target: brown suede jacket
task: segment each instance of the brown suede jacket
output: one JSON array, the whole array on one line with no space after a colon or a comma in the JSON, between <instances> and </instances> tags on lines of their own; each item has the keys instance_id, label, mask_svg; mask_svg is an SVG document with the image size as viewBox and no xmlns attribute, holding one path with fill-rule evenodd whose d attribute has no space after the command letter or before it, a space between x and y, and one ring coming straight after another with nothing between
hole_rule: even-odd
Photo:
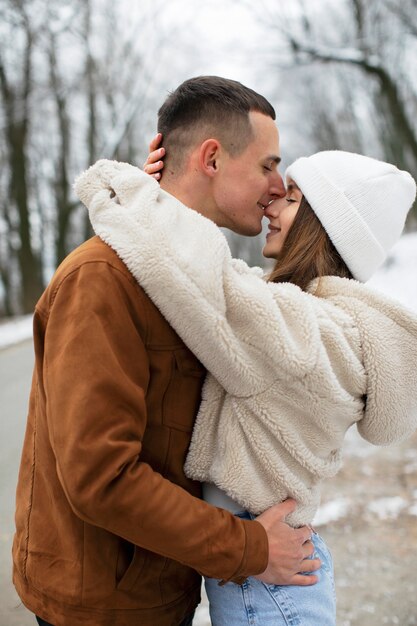
<instances>
[{"instance_id":1,"label":"brown suede jacket","mask_svg":"<svg viewBox=\"0 0 417 626\"><path fill-rule=\"evenodd\" d=\"M26 433L17 490L16 531L13 549L15 586L26 607L55 626L175 626L199 603L200 574L237 582L264 570L267 564L267 536L260 523L241 520L200 500L200 485L184 477L183 466L199 402L205 371L144 293L118 256L96 236L77 249L62 263L36 307L34 320L35 364Z\"/></svg>"}]
</instances>

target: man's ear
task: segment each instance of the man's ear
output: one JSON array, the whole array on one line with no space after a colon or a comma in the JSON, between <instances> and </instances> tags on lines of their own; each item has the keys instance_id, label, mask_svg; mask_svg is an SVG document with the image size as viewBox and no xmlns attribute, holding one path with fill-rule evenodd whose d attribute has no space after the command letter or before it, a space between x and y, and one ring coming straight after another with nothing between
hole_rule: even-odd
<instances>
[{"instance_id":1,"label":"man's ear","mask_svg":"<svg viewBox=\"0 0 417 626\"><path fill-rule=\"evenodd\" d=\"M209 177L213 177L217 173L219 166L219 162L221 158L222 151L220 142L215 139L211 138L204 141L201 145L199 151L199 164L202 172Z\"/></svg>"}]
</instances>

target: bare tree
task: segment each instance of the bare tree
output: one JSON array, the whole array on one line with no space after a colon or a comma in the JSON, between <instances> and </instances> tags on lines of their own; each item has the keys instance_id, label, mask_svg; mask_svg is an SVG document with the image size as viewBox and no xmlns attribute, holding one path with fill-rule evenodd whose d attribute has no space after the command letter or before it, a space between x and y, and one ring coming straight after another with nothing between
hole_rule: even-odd
<instances>
[{"instance_id":1,"label":"bare tree","mask_svg":"<svg viewBox=\"0 0 417 626\"><path fill-rule=\"evenodd\" d=\"M20 235L15 248L9 244L8 251L12 258L16 256L18 263L21 285L20 310L27 311L32 310L42 288L41 262L39 253L34 249L31 228L28 182L28 140L30 128L30 102L33 83L33 50L36 35L33 31L23 1L9 3L13 18L18 25L24 39L19 74L12 79L5 66L4 55L0 50L0 85L5 126L4 135L7 151L7 165L8 179L7 184L8 196L7 207L2 208L4 216L8 215L5 221L9 231L9 238L16 229ZM12 300L10 276L7 276L7 268L2 264L1 272L3 285L6 293L6 309L10 308ZM17 215L15 225L9 215L15 210Z\"/></svg>"},{"instance_id":2,"label":"bare tree","mask_svg":"<svg viewBox=\"0 0 417 626\"><path fill-rule=\"evenodd\" d=\"M4 34L0 49L0 136L5 139L0 145L0 183L4 189L0 204L0 315L31 311L53 269L68 252L91 234L86 212L82 210L72 191L72 182L76 174L100 157L134 160L143 155L150 109L155 110L158 97L154 57L161 37L166 38L166 33L156 27L156 14L162 0L135 5L134 18L128 13L132 8L126 0L116 3L111 0L3 0L0 10ZM146 38L148 33L153 33L150 42Z\"/></svg>"},{"instance_id":3,"label":"bare tree","mask_svg":"<svg viewBox=\"0 0 417 626\"><path fill-rule=\"evenodd\" d=\"M400 95L398 86L395 79L383 65L382 60L373 56L369 56L364 50L337 50L303 43L291 37L291 45L296 55L305 55L312 61L317 61L323 63L346 64L358 67L364 73L376 80L378 88L376 99L380 105L380 111L383 125L388 132L381 134L387 157L403 167L410 167L412 158L413 170L417 171L417 136L414 126L409 118L404 102Z\"/></svg>"},{"instance_id":4,"label":"bare tree","mask_svg":"<svg viewBox=\"0 0 417 626\"><path fill-rule=\"evenodd\" d=\"M56 238L56 259L58 263L68 254L66 243L71 213L77 205L71 196L71 190L69 169L70 149L70 122L66 92L66 88L62 83L58 66L57 53L57 43L55 34L50 32L50 42L48 52L50 76L51 93L55 101L58 125L59 148L56 162L55 188L57 217Z\"/></svg>"},{"instance_id":5,"label":"bare tree","mask_svg":"<svg viewBox=\"0 0 417 626\"><path fill-rule=\"evenodd\" d=\"M417 128L416 124L417 92L413 60L417 53L417 7L416 0L347 0L337 3L323 1L320 5L299 0L292 2L263 0L251 9L267 30L275 35L268 40L276 43L264 52L277 70L277 93L281 92L283 83L290 77L291 93L297 95L294 109L302 122L305 138L309 137L310 145L306 149L336 148L362 151L368 154L391 161L417 176ZM409 226L417 225L417 206L410 216Z\"/></svg>"}]
</instances>

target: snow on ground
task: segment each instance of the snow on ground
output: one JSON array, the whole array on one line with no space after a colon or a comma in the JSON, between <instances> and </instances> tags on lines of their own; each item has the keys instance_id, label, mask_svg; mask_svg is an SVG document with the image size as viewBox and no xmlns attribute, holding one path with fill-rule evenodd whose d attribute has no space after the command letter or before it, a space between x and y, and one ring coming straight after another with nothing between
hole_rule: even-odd
<instances>
[{"instance_id":1,"label":"snow on ground","mask_svg":"<svg viewBox=\"0 0 417 626\"><path fill-rule=\"evenodd\" d=\"M371 279L368 284L373 287L402 302L403 304L417 312L417 233L410 233L403 236L393 249L385 264Z\"/></svg>"},{"instance_id":2,"label":"snow on ground","mask_svg":"<svg viewBox=\"0 0 417 626\"><path fill-rule=\"evenodd\" d=\"M315 516L312 523L313 527L318 527L343 518L350 514L351 510L351 500L348 498L340 497L325 503L320 507Z\"/></svg>"},{"instance_id":3,"label":"snow on ground","mask_svg":"<svg viewBox=\"0 0 417 626\"><path fill-rule=\"evenodd\" d=\"M408 502L399 496L395 496L391 497L386 497L377 499L371 502L368 507L368 510L377 515L379 519L383 520L386 519L393 519L397 518L400 513L408 506Z\"/></svg>"},{"instance_id":4,"label":"snow on ground","mask_svg":"<svg viewBox=\"0 0 417 626\"><path fill-rule=\"evenodd\" d=\"M399 496L386 497L378 498L369 502L366 508L369 521L373 516L380 520L397 519L400 514L417 515L417 494L414 494L414 502L411 503ZM324 503L320 506L313 520L312 525L315 528L347 518L351 515L355 504L350 497L339 497Z\"/></svg>"},{"instance_id":5,"label":"snow on ground","mask_svg":"<svg viewBox=\"0 0 417 626\"><path fill-rule=\"evenodd\" d=\"M15 318L11 321L3 322L0 321L0 349L7 347L28 339L32 337L32 328L33 316L29 315Z\"/></svg>"}]
</instances>

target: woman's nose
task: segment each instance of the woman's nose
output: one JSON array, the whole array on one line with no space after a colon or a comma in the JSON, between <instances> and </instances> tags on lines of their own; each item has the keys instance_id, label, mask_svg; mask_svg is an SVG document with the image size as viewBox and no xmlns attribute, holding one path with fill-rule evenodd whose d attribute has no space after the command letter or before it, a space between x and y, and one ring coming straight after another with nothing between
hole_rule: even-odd
<instances>
[{"instance_id":1,"label":"woman's nose","mask_svg":"<svg viewBox=\"0 0 417 626\"><path fill-rule=\"evenodd\" d=\"M272 218L274 218L278 216L280 212L281 208L282 198L281 198L274 200L266 207L265 212L265 216Z\"/></svg>"}]
</instances>

